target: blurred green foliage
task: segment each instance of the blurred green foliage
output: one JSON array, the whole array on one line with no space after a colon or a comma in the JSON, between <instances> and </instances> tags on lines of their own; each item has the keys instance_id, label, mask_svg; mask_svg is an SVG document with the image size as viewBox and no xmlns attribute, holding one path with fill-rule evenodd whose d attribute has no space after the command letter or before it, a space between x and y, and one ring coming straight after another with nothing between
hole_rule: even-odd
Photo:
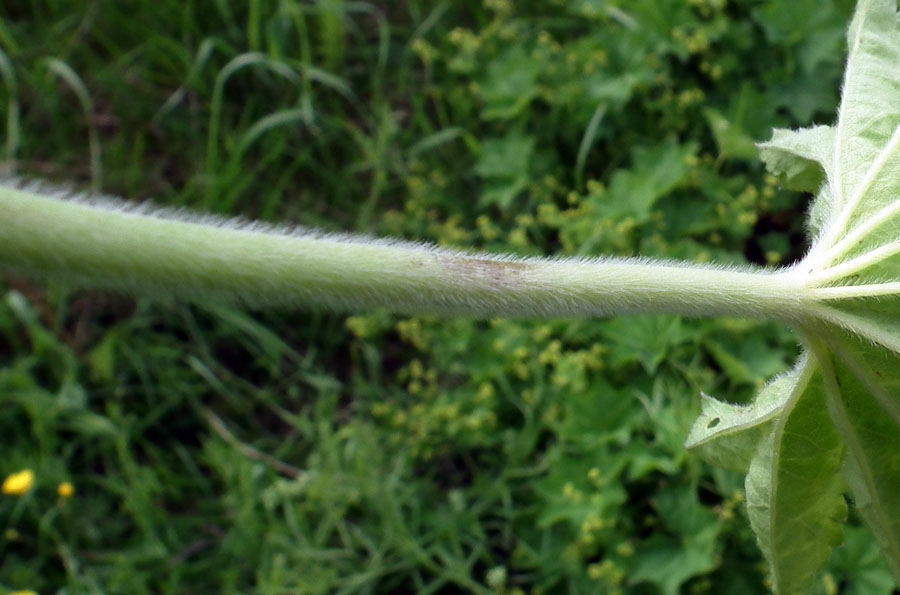
<instances>
[{"instance_id":1,"label":"blurred green foliage","mask_svg":"<svg viewBox=\"0 0 900 595\"><path fill-rule=\"evenodd\" d=\"M665 315L584 321L449 320L372 314L248 313L214 305L127 298L8 278L0 289L0 432L4 436L0 475L33 468L37 483L26 496L0 496L0 588L73 593L765 593L764 570L742 508L740 476L704 467L681 447L703 391L741 403L769 377L786 369L798 351L793 333L778 326L738 320L694 321ZM342 0L37 1L3 3L0 40L8 174L91 187L126 198L337 230L350 230L516 254L635 255L728 263L786 264L801 255L805 197L781 190L763 173L753 145L773 128L829 122L837 101L844 32L852 1L710 0L619 0L346 2ZM889 593L892 586L867 533L853 529L822 583L823 593ZM56 495L64 480L76 486L70 499Z\"/></svg>"}]
</instances>

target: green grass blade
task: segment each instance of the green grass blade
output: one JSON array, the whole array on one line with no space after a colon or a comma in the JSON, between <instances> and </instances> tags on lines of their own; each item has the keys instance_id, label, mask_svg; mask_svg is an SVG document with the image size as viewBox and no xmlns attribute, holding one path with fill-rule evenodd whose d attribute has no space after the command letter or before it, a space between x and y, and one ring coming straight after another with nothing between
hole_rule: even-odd
<instances>
[{"instance_id":1,"label":"green grass blade","mask_svg":"<svg viewBox=\"0 0 900 595\"><path fill-rule=\"evenodd\" d=\"M7 95L8 104L7 109L6 144L6 174L14 174L16 166L15 162L20 142L20 130L19 125L20 119L18 93L15 71L7 54L0 48L0 71Z\"/></svg>"},{"instance_id":2,"label":"green grass blade","mask_svg":"<svg viewBox=\"0 0 900 595\"><path fill-rule=\"evenodd\" d=\"M89 159L91 175L91 186L94 191L99 191L102 186L102 174L101 149L98 130L94 120L94 107L89 90L76 72L66 63L56 58L47 58L44 63L49 70L65 82L75 94L84 114L89 136Z\"/></svg>"}]
</instances>

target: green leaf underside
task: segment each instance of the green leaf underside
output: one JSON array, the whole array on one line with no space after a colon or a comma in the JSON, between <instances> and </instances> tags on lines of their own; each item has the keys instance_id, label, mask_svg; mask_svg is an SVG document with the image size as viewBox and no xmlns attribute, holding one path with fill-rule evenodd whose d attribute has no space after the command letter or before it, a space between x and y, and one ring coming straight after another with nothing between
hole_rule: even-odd
<instances>
[{"instance_id":1,"label":"green leaf underside","mask_svg":"<svg viewBox=\"0 0 900 595\"><path fill-rule=\"evenodd\" d=\"M835 134L834 128L829 126L819 126L812 128L794 131L782 129L775 129L771 140L758 146L760 156L770 172L778 177L783 185L790 189L805 192L816 192L825 180L825 173L830 167L830 160Z\"/></svg>"},{"instance_id":2,"label":"green leaf underside","mask_svg":"<svg viewBox=\"0 0 900 595\"><path fill-rule=\"evenodd\" d=\"M805 357L790 373L777 378L766 386L748 408L729 405L704 396L702 414L690 432L687 445L710 463L743 468L747 473L746 485L748 513L760 546L770 566L773 589L778 593L803 593L811 588L818 573L828 560L833 546L840 543L841 527L846 511L841 474L843 446L825 407L823 377L815 359Z\"/></svg>"},{"instance_id":3,"label":"green leaf underside","mask_svg":"<svg viewBox=\"0 0 900 595\"><path fill-rule=\"evenodd\" d=\"M832 308L836 319L842 321L846 329L851 330L871 342L893 351L897 351L900 346L900 322L896 314L900 309L900 296L889 296L875 300L854 300L839 304L835 304Z\"/></svg>"},{"instance_id":4,"label":"green leaf underside","mask_svg":"<svg viewBox=\"0 0 900 595\"><path fill-rule=\"evenodd\" d=\"M829 409L846 445L848 454L846 474L857 508L872 530L896 579L900 580L900 503L900 451L897 447L900 428L900 356L851 335L843 334L826 337L832 354L821 354Z\"/></svg>"},{"instance_id":5,"label":"green leaf underside","mask_svg":"<svg viewBox=\"0 0 900 595\"><path fill-rule=\"evenodd\" d=\"M874 532L896 581L900 581L900 382L900 293L891 286L900 280L900 77L896 66L900 63L900 21L895 0L861 0L848 34L849 56L830 163L817 154L812 158L828 176L828 183L822 186L811 217L813 228L820 227L819 237L804 264L821 285L836 287L851 285L871 287L871 293L857 291L857 297L832 303L829 318L844 329L826 328L816 354L822 363L829 410L848 450L845 473L859 511ZM810 162L808 147L805 162Z\"/></svg>"},{"instance_id":6,"label":"green leaf underside","mask_svg":"<svg viewBox=\"0 0 900 595\"><path fill-rule=\"evenodd\" d=\"M830 422L824 400L822 372L816 362L810 357L799 371L784 410L760 442L751 462L746 481L747 508L751 524L764 555L769 563L773 590L777 593L793 594L809 591L814 584L817 574L829 559L832 547L841 543L842 527L847 511L841 474L843 447L839 436Z\"/></svg>"},{"instance_id":7,"label":"green leaf underside","mask_svg":"<svg viewBox=\"0 0 900 595\"><path fill-rule=\"evenodd\" d=\"M849 55L843 88L842 102L834 129L830 155L824 158L817 149L814 157L828 177L828 183L821 187L812 218L820 220L820 238L813 247L814 263L819 268L847 261L900 238L900 216L894 211L900 204L900 105L900 79L897 75L897 66L900 62L900 29L895 0L861 0L848 33ZM863 277L851 279L854 284L877 281L887 276L894 278L900 270L895 259L888 258L865 269ZM802 139L810 143L825 140L821 131L817 138ZM812 147L805 148L807 164ZM846 237L846 244L838 244Z\"/></svg>"},{"instance_id":8,"label":"green leaf underside","mask_svg":"<svg viewBox=\"0 0 900 595\"><path fill-rule=\"evenodd\" d=\"M895 0L860 0L847 36L849 52L837 124L794 131L775 130L771 140L758 146L762 160L787 188L818 193L808 216L813 248L795 270L822 301L815 307L817 319L803 329L814 352L791 373L767 386L749 409L704 401L700 420L689 437L689 445L712 462L747 465L749 449L755 445L746 481L748 509L754 531L770 565L775 590L787 593L810 592L815 575L827 562L829 547L840 535L837 527L843 514L841 489L849 485L856 507L874 533L895 580L900 581L900 283L900 21ZM717 419L713 428L700 427Z\"/></svg>"},{"instance_id":9,"label":"green leaf underside","mask_svg":"<svg viewBox=\"0 0 900 595\"><path fill-rule=\"evenodd\" d=\"M771 140L759 145L761 158L787 188L819 193L810 213L810 227L819 238L812 251L816 264L825 265L848 260L898 237L900 230L900 216L883 210L900 199L900 176L895 175L900 166L900 78L896 74L896 66L900 61L900 33L895 0L861 0L848 34L849 55L837 125L821 126L795 131L775 130ZM821 254L835 247L837 241L874 220L870 218L880 213L884 221L871 229L861 241L839 247L820 261ZM872 270L875 276L882 271Z\"/></svg>"},{"instance_id":10,"label":"green leaf underside","mask_svg":"<svg viewBox=\"0 0 900 595\"><path fill-rule=\"evenodd\" d=\"M761 390L751 405L741 406L724 403L706 395L701 396L701 414L689 432L685 445L709 464L746 472L763 436L771 431L774 418L782 412L796 383L797 368L790 373L776 378Z\"/></svg>"}]
</instances>

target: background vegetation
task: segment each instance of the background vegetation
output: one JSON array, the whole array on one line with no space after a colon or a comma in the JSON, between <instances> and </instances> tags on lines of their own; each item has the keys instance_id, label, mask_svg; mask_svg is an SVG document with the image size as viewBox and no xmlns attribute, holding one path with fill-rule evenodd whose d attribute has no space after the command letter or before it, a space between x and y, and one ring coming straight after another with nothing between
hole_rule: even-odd
<instances>
[{"instance_id":1,"label":"background vegetation","mask_svg":"<svg viewBox=\"0 0 900 595\"><path fill-rule=\"evenodd\" d=\"M0 496L0 588L48 593L765 593L764 570L742 508L740 476L706 467L686 455L681 445L703 391L740 403L793 360L797 340L787 328L739 320L696 321L667 316L581 321L447 320L359 314L258 311L86 292L9 277L0 282L0 477L31 468L35 483ZM193 209L520 254L643 255L705 261L786 264L801 255L805 197L782 191L763 173L752 142L769 136L771 128L832 121L852 0L604 0L347 2L342 0L132 0L38 0L3 2L0 37L6 173ZM820 586L827 593L889 594L892 583L868 534L852 526Z\"/></svg>"}]
</instances>

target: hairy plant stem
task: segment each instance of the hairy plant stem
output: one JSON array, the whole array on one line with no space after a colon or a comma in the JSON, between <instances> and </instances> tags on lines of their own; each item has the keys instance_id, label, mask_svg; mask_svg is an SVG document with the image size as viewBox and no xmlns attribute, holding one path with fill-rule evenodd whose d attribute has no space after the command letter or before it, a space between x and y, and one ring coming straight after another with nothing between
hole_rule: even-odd
<instances>
[{"instance_id":1,"label":"hairy plant stem","mask_svg":"<svg viewBox=\"0 0 900 595\"><path fill-rule=\"evenodd\" d=\"M63 278L77 285L180 296L195 299L218 299L254 305L290 305L345 310L382 308L401 313L425 313L499 317L606 316L631 313L675 313L696 316L726 315L799 321L806 317L808 294L790 271L736 270L629 259L588 260L568 259L520 259L458 252L404 242L381 241L351 236L328 236L230 221L191 219L190 215L146 209L111 201L74 201L45 196L39 191L0 186L0 268L27 274Z\"/></svg>"}]
</instances>

